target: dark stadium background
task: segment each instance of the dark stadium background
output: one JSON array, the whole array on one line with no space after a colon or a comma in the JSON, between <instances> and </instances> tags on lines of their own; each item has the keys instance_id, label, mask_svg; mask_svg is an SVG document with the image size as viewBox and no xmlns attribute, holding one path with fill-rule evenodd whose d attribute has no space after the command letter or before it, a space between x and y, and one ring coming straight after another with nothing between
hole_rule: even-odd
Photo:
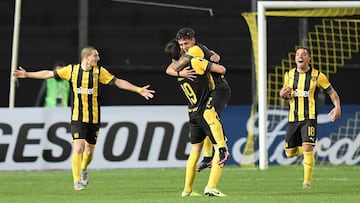
<instances>
[{"instance_id":1,"label":"dark stadium background","mask_svg":"<svg viewBox=\"0 0 360 203\"><path fill-rule=\"evenodd\" d=\"M221 63L228 67L226 76L232 88L233 95L229 103L231 105L250 105L252 101L253 80L252 71L252 49L249 31L245 21L240 13L252 11L251 0L243 0L212 1L206 0L191 1L185 0L157 0L153 2L212 8L215 16L210 16L207 11L189 10L117 2L109 0L89 0L88 43L99 50L101 59L100 64L108 68L113 74L139 85L149 84L157 91L155 99L147 101L135 94L119 90L113 87L102 88L103 105L167 105L184 104L185 100L174 79L165 75L165 69L171 60L163 52L163 47L175 34L182 27L191 27L196 31L197 41L202 42L221 55ZM30 71L46 68L51 69L52 64L57 60L62 60L68 63L79 63L78 21L79 11L79 1L70 0L56 1L40 0L28 1L24 0L22 4L20 38L18 64ZM1 0L0 5L0 101L0 107L8 107L8 102L11 61L13 28L15 0ZM272 57L268 57L268 68L275 67L299 42L299 25L298 20L286 21L280 18L268 18L268 52ZM360 104L360 83L358 78L360 74L360 58L358 53L344 68L339 68L337 74L329 76L331 81L340 95L342 104ZM20 79L16 91L16 107L33 106L41 84L39 80Z\"/></svg>"}]
</instances>

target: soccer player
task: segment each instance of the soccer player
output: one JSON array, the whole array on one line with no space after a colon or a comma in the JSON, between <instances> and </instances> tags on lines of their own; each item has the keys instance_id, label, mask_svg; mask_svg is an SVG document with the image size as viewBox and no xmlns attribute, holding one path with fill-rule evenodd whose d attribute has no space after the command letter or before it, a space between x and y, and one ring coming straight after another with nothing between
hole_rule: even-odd
<instances>
[{"instance_id":1,"label":"soccer player","mask_svg":"<svg viewBox=\"0 0 360 203\"><path fill-rule=\"evenodd\" d=\"M220 56L216 53L208 48L204 45L200 43L196 42L195 35L195 31L188 27L184 27L179 30L176 35L176 38L180 46L181 50L185 53L185 57L182 57L175 65L175 71L179 71L183 69L189 62L193 57L197 57L204 58L210 61L218 63L220 60ZM213 105L218 115L221 116L222 109L225 107L231 96L231 90L229 85L223 74L212 72L211 74L211 78L214 82L214 89L211 94L213 101ZM200 163L197 168L198 173L199 172L207 167L211 168L212 158L212 143L207 137L204 142L204 159ZM220 152L220 157L219 164L225 163L228 160L229 154L227 151L226 141L226 137L216 137Z\"/></svg>"},{"instance_id":2,"label":"soccer player","mask_svg":"<svg viewBox=\"0 0 360 203\"><path fill-rule=\"evenodd\" d=\"M17 78L27 78L42 79L55 78L69 81L71 87L73 100L72 104L71 125L71 131L73 140L72 169L74 184L73 189L76 191L83 190L88 183L89 179L87 168L93 158L95 144L99 133L100 121L100 113L99 92L100 84L114 85L118 88L138 93L146 99L153 98L155 91L150 89L148 85L141 87L134 85L126 80L117 78L113 75L105 68L97 64L100 59L99 52L93 47L89 46L82 49L81 54L81 64L68 65L60 69L52 70L42 70L34 72L28 72L24 69L20 67L14 71L13 76Z\"/></svg>"},{"instance_id":3,"label":"soccer player","mask_svg":"<svg viewBox=\"0 0 360 203\"><path fill-rule=\"evenodd\" d=\"M226 70L224 66L212 63L202 58L195 57L190 60L190 68L194 70L196 74L196 77L189 79L180 77L180 73L177 79L182 90L187 99L189 116L190 130L191 151L187 161L186 167L185 184L184 189L182 193L182 197L191 196L201 196L192 190L192 188L196 173L196 164L199 158L203 146L203 142L206 136L209 136L216 149L219 148L218 147L214 138L216 133L219 136L224 136L222 125L216 112L213 107L212 102L210 85L208 85L214 81L209 81L208 76L211 72L209 71L224 74ZM204 192L206 196L218 196L222 197L227 196L215 188L221 176L223 164L215 164L219 162L219 151L220 150L215 150L215 156L213 160L213 165L210 174L207 186L205 188ZM171 56L174 62L180 59L181 54L179 45L176 40L172 40L165 46L165 52ZM173 70L173 63L171 63L167 69Z\"/></svg>"},{"instance_id":4,"label":"soccer player","mask_svg":"<svg viewBox=\"0 0 360 203\"><path fill-rule=\"evenodd\" d=\"M330 83L327 77L321 72L310 66L310 52L305 48L298 48L295 56L296 68L294 68L285 73L283 81L283 86L279 93L280 96L288 102L289 106L288 123L285 141L285 151L287 157L304 156L304 173L303 188L307 189L311 188L311 183L313 172L315 166L314 149L317 133L317 98L320 88L324 90L330 97L334 107L329 113L333 122L341 117L340 99L337 93Z\"/></svg>"}]
</instances>

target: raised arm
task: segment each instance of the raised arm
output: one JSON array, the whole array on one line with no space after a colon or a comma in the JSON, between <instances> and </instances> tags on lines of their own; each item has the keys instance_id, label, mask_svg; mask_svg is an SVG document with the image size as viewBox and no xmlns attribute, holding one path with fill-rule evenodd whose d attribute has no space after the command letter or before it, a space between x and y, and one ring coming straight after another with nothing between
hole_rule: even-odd
<instances>
[{"instance_id":1,"label":"raised arm","mask_svg":"<svg viewBox=\"0 0 360 203\"><path fill-rule=\"evenodd\" d=\"M118 88L123 89L129 91L136 92L138 93L146 99L148 100L149 99L154 97L154 95L152 95L156 92L154 90L148 89L150 86L151 85L142 86L144 87L139 87L135 85L134 85L126 80L122 79L115 78L115 84Z\"/></svg>"},{"instance_id":2,"label":"raised arm","mask_svg":"<svg viewBox=\"0 0 360 203\"><path fill-rule=\"evenodd\" d=\"M28 72L24 69L22 67L18 67L20 68L18 69L13 72L13 76L17 78L27 78L40 79L44 79L53 78L54 76L54 72L50 70L43 70L32 72Z\"/></svg>"}]
</instances>

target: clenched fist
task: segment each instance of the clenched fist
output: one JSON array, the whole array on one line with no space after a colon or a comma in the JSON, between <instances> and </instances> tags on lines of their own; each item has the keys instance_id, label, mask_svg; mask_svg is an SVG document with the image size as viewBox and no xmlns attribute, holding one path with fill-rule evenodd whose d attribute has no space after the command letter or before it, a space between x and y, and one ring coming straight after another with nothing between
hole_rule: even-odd
<instances>
[{"instance_id":1,"label":"clenched fist","mask_svg":"<svg viewBox=\"0 0 360 203\"><path fill-rule=\"evenodd\" d=\"M282 86L282 90L281 88L279 95L281 95L279 96L285 99L290 99L291 97L292 88L285 86L283 88Z\"/></svg>"}]
</instances>

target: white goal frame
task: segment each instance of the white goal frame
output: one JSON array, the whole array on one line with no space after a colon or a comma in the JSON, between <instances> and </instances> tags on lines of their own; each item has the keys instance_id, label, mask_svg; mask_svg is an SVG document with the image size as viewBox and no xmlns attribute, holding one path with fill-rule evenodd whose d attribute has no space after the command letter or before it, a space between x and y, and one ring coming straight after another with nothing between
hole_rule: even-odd
<instances>
[{"instance_id":1,"label":"white goal frame","mask_svg":"<svg viewBox=\"0 0 360 203\"><path fill-rule=\"evenodd\" d=\"M257 18L258 40L258 79L257 83L258 97L258 109L259 119L258 123L259 133L259 170L266 170L268 167L267 140L267 73L267 44L266 21L266 14L265 16L266 9L308 9L331 8L360 8L360 1L259 1L257 4Z\"/></svg>"}]
</instances>

